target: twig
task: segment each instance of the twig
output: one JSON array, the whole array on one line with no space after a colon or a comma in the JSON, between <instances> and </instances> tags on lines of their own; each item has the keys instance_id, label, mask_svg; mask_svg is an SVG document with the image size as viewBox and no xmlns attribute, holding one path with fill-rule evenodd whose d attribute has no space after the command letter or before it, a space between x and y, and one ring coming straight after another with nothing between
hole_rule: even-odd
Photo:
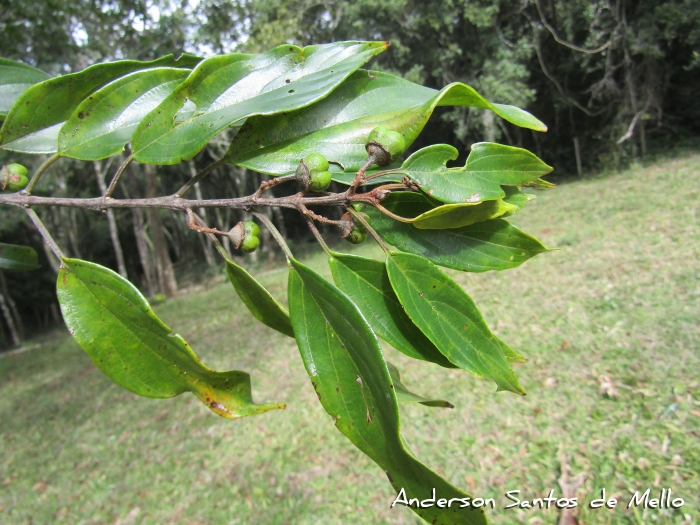
<instances>
[{"instance_id":1,"label":"twig","mask_svg":"<svg viewBox=\"0 0 700 525\"><path fill-rule=\"evenodd\" d=\"M210 173L222 165L226 164L225 158L223 158L210 165L205 168L193 177L174 194L175 197L180 198L192 187L198 182Z\"/></svg>"},{"instance_id":2,"label":"twig","mask_svg":"<svg viewBox=\"0 0 700 525\"><path fill-rule=\"evenodd\" d=\"M304 204L299 204L299 210L304 216L312 219L322 223L329 224L337 226L341 226L341 221L329 219L329 218L319 215L312 211L307 208Z\"/></svg>"},{"instance_id":3,"label":"twig","mask_svg":"<svg viewBox=\"0 0 700 525\"><path fill-rule=\"evenodd\" d=\"M188 225L191 229L200 233L226 235L226 232L222 232L215 228L211 228L207 227L205 222L198 216L194 213L192 209L187 209L186 212L189 218L189 222Z\"/></svg>"},{"instance_id":4,"label":"twig","mask_svg":"<svg viewBox=\"0 0 700 525\"><path fill-rule=\"evenodd\" d=\"M228 254L223 246L219 240L214 233L209 232L205 231L205 233L209 238L217 250L224 259L229 261ZM199 227L205 227L200 230L193 228L196 231L202 231L206 228L206 224L203 219L194 212L188 209L187 213L190 220L190 228L192 223Z\"/></svg>"},{"instance_id":5,"label":"twig","mask_svg":"<svg viewBox=\"0 0 700 525\"><path fill-rule=\"evenodd\" d=\"M27 186L19 193L29 195L32 191L45 171L57 160L60 158L60 155L57 153L47 159L36 171L33 175Z\"/></svg>"},{"instance_id":6,"label":"twig","mask_svg":"<svg viewBox=\"0 0 700 525\"><path fill-rule=\"evenodd\" d=\"M123 173L132 161L134 157L130 154L126 159L120 166L111 181L109 186L103 196L103 199L109 199L114 191Z\"/></svg>"},{"instance_id":7,"label":"twig","mask_svg":"<svg viewBox=\"0 0 700 525\"><path fill-rule=\"evenodd\" d=\"M33 209L29 208L25 208L25 210L46 243L61 262L65 257L65 256L56 243L50 234L41 220Z\"/></svg>"},{"instance_id":8,"label":"twig","mask_svg":"<svg viewBox=\"0 0 700 525\"><path fill-rule=\"evenodd\" d=\"M16 194L0 194L0 204L5 204L23 207L32 206L45 206L74 207L98 211L108 208L158 208L184 211L189 208L219 208L246 209L256 206L269 207L273 206L298 209L299 205L346 206L352 202L373 202L368 193L349 196L345 193L316 196L306 196L298 194L286 197L253 199L253 196L225 199L186 200L178 198L174 195L161 197L137 199L109 199L105 200L101 197L94 198L44 197Z\"/></svg>"},{"instance_id":9,"label":"twig","mask_svg":"<svg viewBox=\"0 0 700 525\"><path fill-rule=\"evenodd\" d=\"M605 44L594 49L588 49L580 47L565 41L558 36L555 30L547 21L541 8L540 0L535 0L536 6L539 13L541 22L549 31L557 42L576 51L589 54L595 54L603 51L612 45L612 38Z\"/></svg>"},{"instance_id":10,"label":"twig","mask_svg":"<svg viewBox=\"0 0 700 525\"><path fill-rule=\"evenodd\" d=\"M412 223L413 219L406 218L395 214L384 207L380 203L375 203L375 207L381 212L395 220L406 223Z\"/></svg>"},{"instance_id":11,"label":"twig","mask_svg":"<svg viewBox=\"0 0 700 525\"><path fill-rule=\"evenodd\" d=\"M633 136L638 121L648 109L650 98L649 98L646 103L644 107L641 111L637 112L632 120L626 133L616 141L616 144L621 144Z\"/></svg>"},{"instance_id":12,"label":"twig","mask_svg":"<svg viewBox=\"0 0 700 525\"><path fill-rule=\"evenodd\" d=\"M388 254L390 253L390 249L387 244L383 241L376 231L372 228L367 220L359 213L351 207L348 207L347 210L353 217L361 223L366 230L375 240L384 251L384 252Z\"/></svg>"},{"instance_id":13,"label":"twig","mask_svg":"<svg viewBox=\"0 0 700 525\"><path fill-rule=\"evenodd\" d=\"M282 236L269 218L264 214L258 212L252 211L251 213L257 218L266 226L277 242L280 247L284 252L288 259L292 259L294 258L292 253Z\"/></svg>"},{"instance_id":14,"label":"twig","mask_svg":"<svg viewBox=\"0 0 700 525\"><path fill-rule=\"evenodd\" d=\"M333 256L331 251L325 242L313 221L311 217L307 215L304 215L304 218L311 231L321 246L328 255Z\"/></svg>"},{"instance_id":15,"label":"twig","mask_svg":"<svg viewBox=\"0 0 700 525\"><path fill-rule=\"evenodd\" d=\"M364 176L365 172L370 166L374 164L375 161L371 156L360 169L356 172L356 176L354 180L351 184L348 190L348 195L352 195L356 192L357 188L366 182L366 180ZM376 174L373 174L373 178L377 176Z\"/></svg>"},{"instance_id":16,"label":"twig","mask_svg":"<svg viewBox=\"0 0 700 525\"><path fill-rule=\"evenodd\" d=\"M296 180L296 174L290 174L285 176L277 177L261 182L259 189L253 194L253 198L256 199L260 197L269 189L279 184L292 180Z\"/></svg>"}]
</instances>

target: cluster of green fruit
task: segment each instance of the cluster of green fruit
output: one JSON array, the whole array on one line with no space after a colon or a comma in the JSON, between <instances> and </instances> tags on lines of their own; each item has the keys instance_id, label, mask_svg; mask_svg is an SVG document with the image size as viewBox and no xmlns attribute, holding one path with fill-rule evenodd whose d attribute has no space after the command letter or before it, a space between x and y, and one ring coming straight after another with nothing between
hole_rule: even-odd
<instances>
[{"instance_id":1,"label":"cluster of green fruit","mask_svg":"<svg viewBox=\"0 0 700 525\"><path fill-rule=\"evenodd\" d=\"M403 134L384 127L376 127L370 133L365 147L368 154L368 161L366 166L377 165L381 167L388 166L406 150ZM332 178L329 168L329 163L324 155L317 153L312 153L302 159L294 176L303 186L305 191L316 192L325 192L330 185ZM343 238L354 244L358 244L367 239L367 231L363 226L355 221L350 213L346 213L341 217L339 226Z\"/></svg>"}]
</instances>

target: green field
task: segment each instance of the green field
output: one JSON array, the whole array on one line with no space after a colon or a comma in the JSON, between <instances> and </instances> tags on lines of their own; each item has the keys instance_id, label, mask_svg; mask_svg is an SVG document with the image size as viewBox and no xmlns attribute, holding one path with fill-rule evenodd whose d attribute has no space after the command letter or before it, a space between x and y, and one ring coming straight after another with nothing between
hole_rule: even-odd
<instances>
[{"instance_id":1,"label":"green field","mask_svg":"<svg viewBox=\"0 0 700 525\"><path fill-rule=\"evenodd\" d=\"M561 514L555 509L506 509L505 491L520 489L521 500L564 493L559 480L565 471L580 504L573 512L581 524L699 523L700 509L700 190L700 155L634 168L602 178L572 182L542 193L512 221L557 250L539 256L513 271L482 274L452 273L471 295L496 333L530 360L515 367L528 396L494 393L493 384L462 372L414 361L387 347L386 352L402 372L405 384L418 393L450 399L456 409L402 406L403 433L424 463L476 496L496 498L497 508L489 512L492 523L556 524ZM382 471L338 433L317 400L293 341L255 322L224 278L157 307L158 314L189 342L205 363L216 369L238 369L251 372L256 402L287 402L287 409L236 421L220 419L189 394L169 400L142 399L110 382L63 330L34 340L32 349L0 360L0 523L4 525L36 524L413 524L419 522L407 508L388 508L395 496ZM686 501L679 510L626 508L632 493L650 488L657 498L663 487ZM279 298L285 297L286 267L258 272L259 280ZM602 489L620 500L615 510L586 508ZM328 277L329 272L320 252L306 261ZM378 248L369 241L355 251L380 255Z\"/></svg>"}]
</instances>

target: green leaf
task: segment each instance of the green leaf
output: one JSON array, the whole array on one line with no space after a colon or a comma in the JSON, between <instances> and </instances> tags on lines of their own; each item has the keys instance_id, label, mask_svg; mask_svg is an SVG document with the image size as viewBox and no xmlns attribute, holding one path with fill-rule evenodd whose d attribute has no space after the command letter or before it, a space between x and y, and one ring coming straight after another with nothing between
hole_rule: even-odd
<instances>
[{"instance_id":1,"label":"green leaf","mask_svg":"<svg viewBox=\"0 0 700 525\"><path fill-rule=\"evenodd\" d=\"M146 115L157 106L188 76L190 70L186 69L160 67L133 72L110 83L95 92L78 106L59 132L58 143L58 152L64 156L85 160L100 160L123 151L137 126Z\"/></svg>"},{"instance_id":2,"label":"green leaf","mask_svg":"<svg viewBox=\"0 0 700 525\"><path fill-rule=\"evenodd\" d=\"M498 200L488 201L477 204L449 204L437 207L412 219L411 222L416 228L421 229L437 230L458 228L496 218L504 215L504 214L518 209L517 205L509 204L498 198Z\"/></svg>"},{"instance_id":3,"label":"green leaf","mask_svg":"<svg viewBox=\"0 0 700 525\"><path fill-rule=\"evenodd\" d=\"M212 57L202 62L178 88L144 119L134 134L132 148L138 162L156 164L174 164L193 157L218 133L238 121L254 115L268 115L305 107L325 97L354 71L388 46L386 42L351 42L300 47L288 45L279 46L264 54L256 55L232 54Z\"/></svg>"},{"instance_id":4,"label":"green leaf","mask_svg":"<svg viewBox=\"0 0 700 525\"><path fill-rule=\"evenodd\" d=\"M400 374L397 368L392 363L386 362L391 379L393 383L398 403L405 403L416 402L431 407L454 408L454 405L448 401L436 399L428 399L413 393L407 389L400 379Z\"/></svg>"},{"instance_id":5,"label":"green leaf","mask_svg":"<svg viewBox=\"0 0 700 525\"><path fill-rule=\"evenodd\" d=\"M47 80L51 77L42 71L22 63L2 58L0 58L0 117L6 116L15 102L21 95L25 91L34 84Z\"/></svg>"},{"instance_id":6,"label":"green leaf","mask_svg":"<svg viewBox=\"0 0 700 525\"><path fill-rule=\"evenodd\" d=\"M240 298L255 318L267 326L290 337L294 337L294 334L288 312L263 286L242 267L227 259L226 264L226 270L229 278Z\"/></svg>"},{"instance_id":7,"label":"green leaf","mask_svg":"<svg viewBox=\"0 0 700 525\"><path fill-rule=\"evenodd\" d=\"M250 119L233 140L226 157L228 161L256 171L273 175L282 175L294 172L301 158L313 153L322 153L332 164L331 169L335 181L349 183L354 179L354 173L363 165L367 158L365 147L369 134L374 127L381 126L402 133L407 147L417 138L436 107L446 105L466 105L490 109L512 123L543 131L547 128L525 111L513 107L489 103L469 87L459 83L449 85L438 92L389 74L372 71L360 70L349 77L343 84L324 100L313 106L296 112L270 117L255 117Z\"/></svg>"},{"instance_id":8,"label":"green leaf","mask_svg":"<svg viewBox=\"0 0 700 525\"><path fill-rule=\"evenodd\" d=\"M512 216L528 203L536 198L536 194L521 192L517 187L510 186L506 186L503 188L506 195L503 200L505 202L514 206L516 208L503 214L501 218Z\"/></svg>"},{"instance_id":9,"label":"green leaf","mask_svg":"<svg viewBox=\"0 0 700 525\"><path fill-rule=\"evenodd\" d=\"M205 366L182 338L170 330L155 314L145 299L132 284L113 271L92 263L75 259L63 259L63 265L58 274L57 290L63 316L69 331L99 369L119 385L139 395L155 398L169 398L188 391L193 393L215 413L230 419L258 414L275 408L284 408L284 404L254 405L251 396L250 375L239 371L216 372Z\"/></svg>"},{"instance_id":10,"label":"green leaf","mask_svg":"<svg viewBox=\"0 0 700 525\"><path fill-rule=\"evenodd\" d=\"M59 131L81 102L94 91L109 82L134 71L156 67L192 68L200 59L191 55L184 55L176 61L171 54L167 56L150 62L129 61L129 60L94 65L82 71L50 79L30 87L19 98L10 111L0 131L0 146L4 149L26 153L51 154L57 152Z\"/></svg>"},{"instance_id":11,"label":"green leaf","mask_svg":"<svg viewBox=\"0 0 700 525\"><path fill-rule=\"evenodd\" d=\"M420 256L392 252L387 258L387 269L392 286L410 318L452 363L481 377L486 377L495 381L499 390L506 390L524 395L524 391L510 367L502 348L503 342L497 339L490 331L473 301L456 282L431 262Z\"/></svg>"},{"instance_id":12,"label":"green leaf","mask_svg":"<svg viewBox=\"0 0 700 525\"><path fill-rule=\"evenodd\" d=\"M362 205L357 208L369 216L372 227L390 244L405 252L423 256L438 265L470 272L482 272L492 270L501 270L516 267L535 255L548 251L538 240L521 231L502 218L481 222L460 228L444 230L421 230L411 225L394 220L370 205ZM432 208L432 204L420 193L393 193L381 203L388 209L401 216L410 217L411 211L422 213Z\"/></svg>"},{"instance_id":13,"label":"green leaf","mask_svg":"<svg viewBox=\"0 0 700 525\"><path fill-rule=\"evenodd\" d=\"M467 494L456 488L426 467L407 451L400 433L399 413L394 387L376 337L358 309L339 289L299 262L292 260L289 278L289 296L291 317L297 342L307 371L321 403L328 414L333 417L337 429L383 469L397 493L403 488L408 498L426 499L434 491L441 498L471 498ZM457 509L455 505L451 508L411 508L427 522L439 525L465 524L473 525L486 523L483 510L470 507Z\"/></svg>"},{"instance_id":14,"label":"green leaf","mask_svg":"<svg viewBox=\"0 0 700 525\"><path fill-rule=\"evenodd\" d=\"M470 154L463 168L447 168L446 163L457 158L459 152L451 146L443 144L433 145L417 151L404 162L400 171L404 173L433 198L446 203L474 203L502 198L506 195L500 185L519 186L536 181L543 175L550 173L553 169L527 150L493 143L477 143L472 145Z\"/></svg>"},{"instance_id":15,"label":"green leaf","mask_svg":"<svg viewBox=\"0 0 700 525\"><path fill-rule=\"evenodd\" d=\"M30 247L0 243L0 270L21 271L30 271L40 268L36 251Z\"/></svg>"},{"instance_id":16,"label":"green leaf","mask_svg":"<svg viewBox=\"0 0 700 525\"><path fill-rule=\"evenodd\" d=\"M435 363L442 367L455 368L412 322L405 313L391 286L384 263L374 260L358 256L334 253L329 262L335 283L358 307L374 332L398 350L410 357Z\"/></svg>"}]
</instances>

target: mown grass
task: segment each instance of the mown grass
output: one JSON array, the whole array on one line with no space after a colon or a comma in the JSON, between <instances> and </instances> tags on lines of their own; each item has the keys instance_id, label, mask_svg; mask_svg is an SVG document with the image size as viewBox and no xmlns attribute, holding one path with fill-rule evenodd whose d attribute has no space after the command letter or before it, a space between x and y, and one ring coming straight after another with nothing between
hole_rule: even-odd
<instances>
[{"instance_id":1,"label":"mown grass","mask_svg":"<svg viewBox=\"0 0 700 525\"><path fill-rule=\"evenodd\" d=\"M387 347L389 358L401 368L406 384L417 392L442 396L456 404L455 410L402 406L403 433L419 457L454 483L481 497L495 497L498 508L488 513L493 523L555 524L560 516L556 509L506 509L505 491L521 489L521 499L563 494L559 481L564 470L579 499L578 522L588 524L697 523L700 507L700 309L698 211L700 156L691 156L602 178L569 183L541 195L512 221L556 249L506 273L452 274L470 293L497 334L530 359L516 369L528 397L493 392L493 385L464 373L415 362ZM219 419L188 394L168 401L140 398L111 383L63 332L40 338L41 347L0 360L0 524L31 524L412 524L418 521L408 509L388 507L395 495L382 472L336 431L315 397L293 341L253 321L228 283L219 280L208 289L167 302L156 310L214 368L250 371L256 400L288 403L287 409L237 421ZM633 491L669 488L686 502L680 510L625 509ZM286 270L281 268L258 277L278 297L285 297ZM586 508L601 489L621 500L615 510ZM329 275L324 258L318 253L308 263ZM378 253L368 242L359 252Z\"/></svg>"}]
</instances>

